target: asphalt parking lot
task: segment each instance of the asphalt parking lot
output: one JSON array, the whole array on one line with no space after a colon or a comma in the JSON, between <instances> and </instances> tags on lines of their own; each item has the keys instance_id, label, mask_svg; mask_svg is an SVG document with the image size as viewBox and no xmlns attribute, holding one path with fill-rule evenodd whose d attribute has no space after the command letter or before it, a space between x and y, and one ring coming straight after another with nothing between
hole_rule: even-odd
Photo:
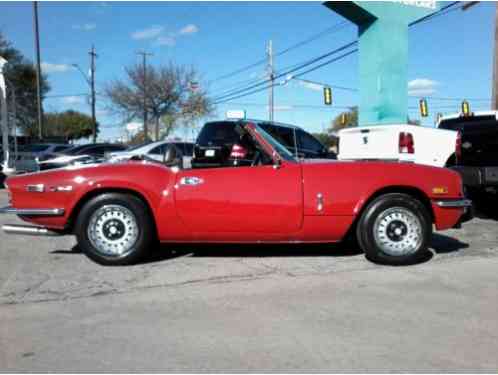
<instances>
[{"instance_id":1,"label":"asphalt parking lot","mask_svg":"<svg viewBox=\"0 0 498 375\"><path fill-rule=\"evenodd\" d=\"M436 233L426 263L407 267L386 267L369 263L357 250L346 245L320 246L178 246L158 248L143 264L127 267L103 267L93 263L79 252L72 237L27 237L0 235L0 371L61 371L65 372L96 371L387 371L456 371L496 372L498 365L498 220L480 217L466 224L463 229ZM19 221L16 217L2 215L0 224ZM0 207L7 204L5 191L0 191Z\"/></svg>"}]
</instances>

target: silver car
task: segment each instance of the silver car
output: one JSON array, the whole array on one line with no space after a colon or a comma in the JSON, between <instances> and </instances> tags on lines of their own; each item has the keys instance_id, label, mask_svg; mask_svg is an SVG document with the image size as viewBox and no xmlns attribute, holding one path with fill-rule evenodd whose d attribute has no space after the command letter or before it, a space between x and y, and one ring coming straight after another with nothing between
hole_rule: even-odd
<instances>
[{"instance_id":1,"label":"silver car","mask_svg":"<svg viewBox=\"0 0 498 375\"><path fill-rule=\"evenodd\" d=\"M108 161L113 162L130 159L130 158L138 156L146 156L160 162L164 162L164 156L169 146L175 148L176 154L180 161L182 168L190 168L194 144L190 142L174 141L157 141L133 147L123 151L110 153L106 155Z\"/></svg>"},{"instance_id":2,"label":"silver car","mask_svg":"<svg viewBox=\"0 0 498 375\"><path fill-rule=\"evenodd\" d=\"M15 160L15 167L17 172L32 172L38 170L38 161L42 159L48 159L61 152L62 152L74 146L67 144L57 144L51 143L43 144L32 144L21 146L20 145Z\"/></svg>"}]
</instances>

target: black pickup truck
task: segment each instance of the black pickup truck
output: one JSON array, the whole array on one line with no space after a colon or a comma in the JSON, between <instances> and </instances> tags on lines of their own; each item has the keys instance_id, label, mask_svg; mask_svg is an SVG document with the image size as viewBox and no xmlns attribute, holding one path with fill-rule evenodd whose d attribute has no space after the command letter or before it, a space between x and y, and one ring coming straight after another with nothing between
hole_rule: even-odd
<instances>
[{"instance_id":1,"label":"black pickup truck","mask_svg":"<svg viewBox=\"0 0 498 375\"><path fill-rule=\"evenodd\" d=\"M478 112L469 116L453 116L443 117L440 121L438 127L442 129L454 130L459 132L459 136L454 160L451 167L460 173L468 193L476 201L491 201L495 203L498 201L498 112L492 111L488 112Z\"/></svg>"}]
</instances>

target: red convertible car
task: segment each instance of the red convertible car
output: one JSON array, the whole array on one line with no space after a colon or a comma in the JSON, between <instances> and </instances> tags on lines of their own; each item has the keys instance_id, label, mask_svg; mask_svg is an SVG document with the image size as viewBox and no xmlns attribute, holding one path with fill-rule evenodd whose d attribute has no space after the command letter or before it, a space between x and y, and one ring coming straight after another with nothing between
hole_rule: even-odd
<instances>
[{"instance_id":1,"label":"red convertible car","mask_svg":"<svg viewBox=\"0 0 498 375\"><path fill-rule=\"evenodd\" d=\"M464 198L460 176L451 170L405 163L377 162L354 162L330 160L299 160L260 127L257 121L237 121L236 128L241 141L233 145L232 157L253 160L250 164L215 167L199 165L192 169L182 169L172 163L175 155L165 155L164 163L150 160L133 160L120 163L78 166L12 177L7 180L11 206L0 209L4 213L14 213L33 225L6 225L2 228L8 233L44 235L75 234L81 249L92 259L102 264L117 265L133 263L145 255L155 241L166 243L192 242L233 243L331 243L340 241L350 234L354 235L369 260L386 264L406 264L416 262L425 253L434 227L441 230L458 226L470 202ZM205 157L211 154L207 148Z\"/></svg>"}]
</instances>

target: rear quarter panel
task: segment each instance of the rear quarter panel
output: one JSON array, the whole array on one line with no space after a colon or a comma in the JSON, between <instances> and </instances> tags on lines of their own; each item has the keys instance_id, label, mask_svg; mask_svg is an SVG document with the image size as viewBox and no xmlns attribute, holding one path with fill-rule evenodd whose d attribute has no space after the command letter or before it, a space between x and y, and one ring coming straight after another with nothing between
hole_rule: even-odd
<instances>
[{"instance_id":1,"label":"rear quarter panel","mask_svg":"<svg viewBox=\"0 0 498 375\"><path fill-rule=\"evenodd\" d=\"M315 216L357 216L370 197L382 189L398 187L405 188L414 188L426 195L430 199L448 199L461 197L461 180L457 173L447 169L424 166L409 163L383 162L359 162L333 161L326 163L303 163L304 198L304 215ZM437 186L446 186L449 193L436 195L431 190ZM317 204L317 194L323 194L323 209L318 211Z\"/></svg>"}]
</instances>

